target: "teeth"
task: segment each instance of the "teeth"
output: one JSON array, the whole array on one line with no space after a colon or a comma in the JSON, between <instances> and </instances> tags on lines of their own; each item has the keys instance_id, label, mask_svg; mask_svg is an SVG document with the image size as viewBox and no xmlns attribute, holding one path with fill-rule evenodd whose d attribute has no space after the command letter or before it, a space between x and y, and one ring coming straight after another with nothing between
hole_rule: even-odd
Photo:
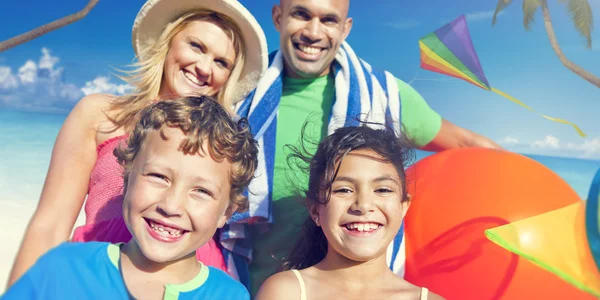
<instances>
[{"instance_id":1,"label":"teeth","mask_svg":"<svg viewBox=\"0 0 600 300\"><path fill-rule=\"evenodd\" d=\"M195 84L200 85L200 86L204 84L204 83L199 81L197 77L196 77L190 73L184 71L184 76L194 83Z\"/></svg>"},{"instance_id":2,"label":"teeth","mask_svg":"<svg viewBox=\"0 0 600 300\"><path fill-rule=\"evenodd\" d=\"M170 236L177 237L182 235L184 231L178 230L173 228L165 227L164 226L151 221L150 220L150 225L152 229L153 229L161 235L164 236Z\"/></svg>"},{"instance_id":3,"label":"teeth","mask_svg":"<svg viewBox=\"0 0 600 300\"><path fill-rule=\"evenodd\" d=\"M311 47L309 46L299 45L299 49L305 53L310 54L318 54L321 50L321 48Z\"/></svg>"},{"instance_id":4,"label":"teeth","mask_svg":"<svg viewBox=\"0 0 600 300\"><path fill-rule=\"evenodd\" d=\"M351 230L355 229L358 231L363 232L368 231L372 231L378 228L379 226L379 224L373 223L350 223L345 225L347 229Z\"/></svg>"}]
</instances>

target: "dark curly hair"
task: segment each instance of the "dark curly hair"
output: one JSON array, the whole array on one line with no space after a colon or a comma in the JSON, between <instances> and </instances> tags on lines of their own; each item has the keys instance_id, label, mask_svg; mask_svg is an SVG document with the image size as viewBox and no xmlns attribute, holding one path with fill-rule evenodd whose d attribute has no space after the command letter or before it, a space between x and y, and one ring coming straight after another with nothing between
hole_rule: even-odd
<instances>
[{"instance_id":1,"label":"dark curly hair","mask_svg":"<svg viewBox=\"0 0 600 300\"><path fill-rule=\"evenodd\" d=\"M402 202L409 200L406 185L405 167L414 159L414 150L415 146L406 136L397 133L390 127L375 123L361 122L362 126L340 128L323 140L318 146L315 154L311 157L306 146L306 141L302 138L300 147L285 145L293 151L288 157L288 164L309 172L308 188L305 193L305 204L309 208L314 205L326 205L330 199L331 187L339 170L339 162L351 151L361 149L369 149L379 154L388 162L394 165L401 180L402 190ZM301 236L287 256L282 259L281 271L293 269L303 269L314 265L323 260L327 252L327 241L322 229L315 224L309 216L303 226ZM376 129L371 127L381 127Z\"/></svg>"},{"instance_id":2,"label":"dark curly hair","mask_svg":"<svg viewBox=\"0 0 600 300\"><path fill-rule=\"evenodd\" d=\"M179 128L185 136L178 149L186 154L193 153L210 154L212 158L218 161L226 159L233 165L230 174L231 189L230 202L237 204L237 212L244 212L248 207L248 202L243 193L253 178L258 161L257 157L258 151L256 140L252 137L250 128L245 118L235 122L225 108L209 96L199 96L197 97L187 97L175 100L166 100L157 102L140 111L137 122L124 147L118 147L113 151L120 165L124 168L125 187L127 183L127 178L134 160L144 144L149 133L154 130L161 130L164 126ZM207 141L208 149L203 149L204 141Z\"/></svg>"}]
</instances>

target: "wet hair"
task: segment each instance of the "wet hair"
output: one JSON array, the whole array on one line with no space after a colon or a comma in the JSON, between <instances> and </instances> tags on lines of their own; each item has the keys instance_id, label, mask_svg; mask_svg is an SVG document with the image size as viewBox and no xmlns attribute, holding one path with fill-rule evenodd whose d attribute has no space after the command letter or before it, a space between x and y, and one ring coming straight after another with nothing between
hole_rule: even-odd
<instances>
[{"instance_id":1,"label":"wet hair","mask_svg":"<svg viewBox=\"0 0 600 300\"><path fill-rule=\"evenodd\" d=\"M340 128L326 138L319 144L315 154L311 158L307 149L305 140L301 139L301 147L287 146L293 151L288 157L288 164L302 168L299 164L304 164L304 168L309 170L308 188L305 192L305 203L309 210L315 205L325 205L329 202L331 194L331 187L337 175L341 162L348 153L355 150L371 150L378 154L387 162L391 163L396 169L401 180L402 191L401 202L408 201L409 197L407 192L405 168L414 159L414 145L403 134L396 134L392 128L381 124L365 123L361 126ZM287 256L282 259L281 271L293 269L303 269L314 265L323 260L327 252L327 240L321 228L315 224L309 216L303 225L301 236ZM379 129L364 125L378 125Z\"/></svg>"},{"instance_id":2,"label":"wet hair","mask_svg":"<svg viewBox=\"0 0 600 300\"><path fill-rule=\"evenodd\" d=\"M136 124L127 140L127 144L123 147L118 147L113 151L120 165L124 168L123 176L127 187L128 176L135 158L144 145L150 132L157 130L161 131L166 126L173 128L179 128L185 136L179 146L179 150L186 154L193 154L198 153L202 155L208 154L216 161L228 160L232 165L230 172L231 193L230 200L232 204L237 204L237 212L245 211L248 207L247 197L243 193L253 178L258 161L257 157L258 151L257 143L251 135L251 131L246 119L242 118L235 122L225 108L209 96L199 96L197 97L186 97L175 100L166 100L157 102L141 110ZM208 147L204 147L205 142Z\"/></svg>"}]
</instances>

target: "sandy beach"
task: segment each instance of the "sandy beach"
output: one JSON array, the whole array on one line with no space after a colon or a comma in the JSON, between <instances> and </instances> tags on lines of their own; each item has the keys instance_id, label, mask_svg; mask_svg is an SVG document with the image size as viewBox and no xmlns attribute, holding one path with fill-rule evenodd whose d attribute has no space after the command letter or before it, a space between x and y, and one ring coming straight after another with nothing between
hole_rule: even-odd
<instances>
[{"instance_id":1,"label":"sandy beach","mask_svg":"<svg viewBox=\"0 0 600 300\"><path fill-rule=\"evenodd\" d=\"M5 230L1 237L2 242L4 246L0 248L0 294L4 293L7 280L15 258L25 232L26 228L31 217L35 211L36 203L31 201L25 202L5 200L3 198L0 202L0 226L10 230ZM85 215L81 212L74 227L76 227L85 223Z\"/></svg>"}]
</instances>

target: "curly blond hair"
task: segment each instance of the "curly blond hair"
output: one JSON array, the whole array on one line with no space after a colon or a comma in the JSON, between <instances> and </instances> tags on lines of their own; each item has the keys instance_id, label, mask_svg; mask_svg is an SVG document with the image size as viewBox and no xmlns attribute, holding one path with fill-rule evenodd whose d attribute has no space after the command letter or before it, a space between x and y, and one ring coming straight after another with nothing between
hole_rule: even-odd
<instances>
[{"instance_id":1,"label":"curly blond hair","mask_svg":"<svg viewBox=\"0 0 600 300\"><path fill-rule=\"evenodd\" d=\"M144 145L148 135L151 131L160 130L166 126L180 129L185 135L178 149L186 154L199 153L203 155L207 153L217 161L228 160L232 165L230 173L231 190L230 203L237 204L237 212L242 212L248 209L248 202L244 192L253 178L258 161L257 156L258 150L257 143L252 136L249 126L244 118L234 121L224 107L208 96L200 96L196 97L186 97L176 100L166 100L158 102L141 110L138 120L129 137L125 146L115 148L114 153L119 163L124 169L123 176L127 187L128 176L136 156ZM209 149L202 148L206 140Z\"/></svg>"}]
</instances>

